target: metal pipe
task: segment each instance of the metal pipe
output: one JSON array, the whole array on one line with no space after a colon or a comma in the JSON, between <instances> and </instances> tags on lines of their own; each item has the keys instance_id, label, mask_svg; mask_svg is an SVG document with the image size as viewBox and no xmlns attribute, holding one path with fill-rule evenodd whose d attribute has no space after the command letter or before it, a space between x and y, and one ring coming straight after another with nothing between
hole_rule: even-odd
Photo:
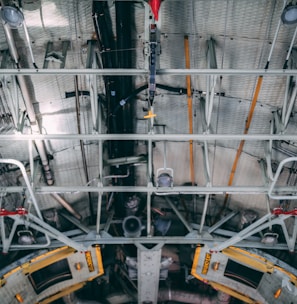
<instances>
[{"instance_id":1,"label":"metal pipe","mask_svg":"<svg viewBox=\"0 0 297 304\"><path fill-rule=\"evenodd\" d=\"M87 248L95 244L102 244L106 245L111 244L117 244L122 245L129 244L133 244L137 246L139 244L173 244L175 245L180 244L204 244L210 247L221 243L226 240L226 238L218 237L201 236L197 234L189 234L185 237L186 236L181 236L165 237L167 236L153 237L155 236L149 237L145 236L137 238L115 237L110 237L110 235L103 235L103 233L99 239L95 234L91 234L93 235L89 235L87 241L85 235L71 238L77 243L83 244ZM237 243L235 247L256 248L268 249L279 250L288 250L288 245L285 243L278 243L272 246L256 241L245 240ZM60 241L52 241L50 248L55 248L63 246L63 243ZM27 248L26 246L23 246L23 250ZM297 250L297 246L295 246L295 250ZM0 246L1 249L1 243Z\"/></svg>"},{"instance_id":2,"label":"metal pipe","mask_svg":"<svg viewBox=\"0 0 297 304\"><path fill-rule=\"evenodd\" d=\"M155 193L156 195L183 194L226 194L224 193L246 195L255 194L267 194L270 188L269 184L262 186L174 186L169 188L165 188L149 186L104 186L100 187L92 186L39 186L34 188L35 193L41 194L62 193L92 192L97 193L99 192L97 191L110 193L115 192L120 192L127 193L131 192L140 193ZM22 193L27 188L24 186L9 186L5 187L0 187L0 193L10 193L17 192ZM275 186L274 189L278 194L285 193L296 193L296 186Z\"/></svg>"},{"instance_id":3,"label":"metal pipe","mask_svg":"<svg viewBox=\"0 0 297 304\"><path fill-rule=\"evenodd\" d=\"M149 74L149 70L145 69L114 68L96 69L37 69L19 68L17 69L1 69L1 74L4 75L89 75L112 76L141 76ZM175 75L179 76L196 75L217 75L221 76L225 75L250 76L258 76L262 75L269 76L292 76L297 75L297 69L228 69L196 69L161 69L157 70L157 75Z\"/></svg>"},{"instance_id":4,"label":"metal pipe","mask_svg":"<svg viewBox=\"0 0 297 304\"><path fill-rule=\"evenodd\" d=\"M75 97L76 109L77 129L79 135L81 133L80 114L80 106L79 95L78 80L78 76L76 76L74 77ZM89 181L89 177L87 163L86 155L84 145L83 140L80 140L80 147L82 160L83 168L87 184ZM88 193L88 198L89 208L92 221L94 217L94 212L92 204L92 198L90 193Z\"/></svg>"},{"instance_id":5,"label":"metal pipe","mask_svg":"<svg viewBox=\"0 0 297 304\"><path fill-rule=\"evenodd\" d=\"M294 44L297 32L297 27L296 27L293 35L289 49L287 53L286 60L285 59L284 69L288 68L287 67L288 61L291 54L292 49Z\"/></svg>"},{"instance_id":6,"label":"metal pipe","mask_svg":"<svg viewBox=\"0 0 297 304\"><path fill-rule=\"evenodd\" d=\"M5 35L7 40L10 53L17 66L18 68L19 66L19 57L16 46L14 41L12 32L7 23L3 25Z\"/></svg>"},{"instance_id":7,"label":"metal pipe","mask_svg":"<svg viewBox=\"0 0 297 304\"><path fill-rule=\"evenodd\" d=\"M210 195L208 193L205 197L204 205L203 210L202 217L200 223L200 227L199 232L201 235L204 227L205 219L207 211L209 200Z\"/></svg>"},{"instance_id":8,"label":"metal pipe","mask_svg":"<svg viewBox=\"0 0 297 304\"><path fill-rule=\"evenodd\" d=\"M30 54L33 65L35 68L39 68L36 65L32 49L30 41L30 39L27 27L25 20L23 22L23 27L25 35L27 41Z\"/></svg>"},{"instance_id":9,"label":"metal pipe","mask_svg":"<svg viewBox=\"0 0 297 304\"><path fill-rule=\"evenodd\" d=\"M78 214L66 200L56 193L52 193L51 196L56 199L57 203L58 202L73 215L79 220L81 220L81 218L82 218L80 214Z\"/></svg>"},{"instance_id":10,"label":"metal pipe","mask_svg":"<svg viewBox=\"0 0 297 304\"><path fill-rule=\"evenodd\" d=\"M238 141L242 140L247 141L263 141L267 140L282 141L297 141L297 134L165 134L151 134L153 133L145 134L130 134L126 133L124 134L25 134L8 134L0 134L0 141L11 141L34 140L50 140L54 139L59 140L74 140L78 139L91 140L116 141L136 140L150 141L176 141L185 142L190 140L197 141L204 141L225 140L229 141L231 140Z\"/></svg>"},{"instance_id":11,"label":"metal pipe","mask_svg":"<svg viewBox=\"0 0 297 304\"><path fill-rule=\"evenodd\" d=\"M276 42L278 34L280 29L281 23L281 18L279 18L279 20L276 30L272 44L270 50L268 57L268 58L265 69L267 69L269 65L272 55ZM286 5L287 0L284 0L283 3L282 11L283 11Z\"/></svg>"},{"instance_id":12,"label":"metal pipe","mask_svg":"<svg viewBox=\"0 0 297 304\"><path fill-rule=\"evenodd\" d=\"M152 142L150 139L148 142L148 189L152 188L152 176L153 172L152 161L152 152L153 154L152 147ZM147 191L147 200L146 204L147 212L147 235L150 236L151 236L151 193L152 193L151 191Z\"/></svg>"},{"instance_id":13,"label":"metal pipe","mask_svg":"<svg viewBox=\"0 0 297 304\"><path fill-rule=\"evenodd\" d=\"M101 216L102 200L102 193L104 193L100 191L98 194L97 210L96 221L96 233L98 236L100 232ZM101 183L98 184L102 185Z\"/></svg>"},{"instance_id":14,"label":"metal pipe","mask_svg":"<svg viewBox=\"0 0 297 304\"><path fill-rule=\"evenodd\" d=\"M34 91L32 90L29 91L30 82L31 80L26 76L16 74L18 81L23 97L26 108L26 110L31 126L33 134L40 134L40 127L38 123L33 105L33 102L36 100ZM43 141L35 141L36 147L38 151L41 161L43 167L44 173L45 178L48 185L52 185L54 183L53 176L50 169L47 155L45 146ZM19 56L17 50L14 40L11 28L5 24L4 27L6 37L10 52L16 63L19 68L20 65L19 60Z\"/></svg>"},{"instance_id":15,"label":"metal pipe","mask_svg":"<svg viewBox=\"0 0 297 304\"><path fill-rule=\"evenodd\" d=\"M188 113L189 134L193 134L193 117L192 100L191 83L191 79L190 75L186 75L187 93ZM193 186L195 182L194 158L193 141L193 140L189 140L189 148L190 168L190 179ZM184 39L185 57L186 64L185 64L187 69L190 69L190 63L189 42L189 37L185 35Z\"/></svg>"}]
</instances>

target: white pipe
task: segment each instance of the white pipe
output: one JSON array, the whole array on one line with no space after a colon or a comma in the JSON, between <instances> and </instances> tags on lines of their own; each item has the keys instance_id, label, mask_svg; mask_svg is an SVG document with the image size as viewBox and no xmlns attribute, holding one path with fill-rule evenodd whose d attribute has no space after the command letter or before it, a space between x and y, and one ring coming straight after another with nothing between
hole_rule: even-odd
<instances>
[{"instance_id":1,"label":"white pipe","mask_svg":"<svg viewBox=\"0 0 297 304\"><path fill-rule=\"evenodd\" d=\"M274 37L270 50L267 62L267 69L268 67L268 66L272 56L272 53L274 49L277 37L280 29L281 24L282 22L280 17L279 20L276 31ZM282 8L282 12L286 6L286 2L288 1L284 0L283 6Z\"/></svg>"},{"instance_id":2,"label":"white pipe","mask_svg":"<svg viewBox=\"0 0 297 304\"><path fill-rule=\"evenodd\" d=\"M111 68L101 69L45 69L17 68L19 69L1 69L1 74L4 75L71 75L94 75L94 74L102 76L141 76L148 75L149 71L144 69L113 69ZM161 69L157 70L157 75L176 75L180 76L195 75L217 75L221 76L226 75L251 76L292 76L297 75L297 69L228 69L194 69Z\"/></svg>"},{"instance_id":3,"label":"white pipe","mask_svg":"<svg viewBox=\"0 0 297 304\"><path fill-rule=\"evenodd\" d=\"M5 34L7 40L10 53L17 66L18 66L19 60L19 56L17 52L17 51L13 37L12 31L11 30L7 24L4 24L3 26Z\"/></svg>"},{"instance_id":4,"label":"white pipe","mask_svg":"<svg viewBox=\"0 0 297 304\"><path fill-rule=\"evenodd\" d=\"M293 47L295 40L297 32L297 26L296 26L291 42L289 49L287 53L286 59L286 63L288 61Z\"/></svg>"}]
</instances>

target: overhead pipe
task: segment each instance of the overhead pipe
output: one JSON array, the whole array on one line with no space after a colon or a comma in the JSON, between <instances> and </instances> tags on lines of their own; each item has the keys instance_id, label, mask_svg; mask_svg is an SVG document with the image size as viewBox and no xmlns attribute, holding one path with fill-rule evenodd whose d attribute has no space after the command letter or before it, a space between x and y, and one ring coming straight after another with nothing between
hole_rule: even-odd
<instances>
[{"instance_id":1,"label":"overhead pipe","mask_svg":"<svg viewBox=\"0 0 297 304\"><path fill-rule=\"evenodd\" d=\"M16 75L22 94L24 101L26 109L27 114L29 119L33 135L37 134L37 136L41 134L39 125L33 105L33 103L36 99L34 89L31 82L30 76ZM34 140L41 162L46 183L50 186L54 184L54 178L50 168L49 162L45 145L44 141L38 140ZM6 37L10 52L18 68L21 68L18 51L14 40L12 31L10 27L6 24L3 25ZM70 205L70 204L63 199L56 193L54 198L59 199L60 204L63 201L62 205L76 217L80 219L81 217ZM43 216L38 216L41 218Z\"/></svg>"},{"instance_id":2,"label":"overhead pipe","mask_svg":"<svg viewBox=\"0 0 297 304\"><path fill-rule=\"evenodd\" d=\"M189 134L193 134L193 117L192 100L191 83L191 79L190 75L186 75L187 92L188 112L189 132ZM192 185L196 184L195 183L194 159L193 144L193 140L189 140L189 147L190 153L189 151L190 161L190 176ZM190 63L189 42L189 37L185 35L184 39L185 57L186 64L186 69L190 69Z\"/></svg>"},{"instance_id":3,"label":"overhead pipe","mask_svg":"<svg viewBox=\"0 0 297 304\"><path fill-rule=\"evenodd\" d=\"M39 123L38 123L33 105L33 101L36 100L34 92L32 89L29 92L29 86L32 86L30 76L16 75L20 87L25 104L27 113L31 126L33 134L41 134L40 129ZM35 143L37 150L39 154L44 173L45 178L48 185L53 185L54 181L53 175L50 169L47 155L45 146L43 141L36 140ZM10 52L18 68L21 68L21 63L20 65L19 57L13 36L11 28L5 23L3 26Z\"/></svg>"}]
</instances>

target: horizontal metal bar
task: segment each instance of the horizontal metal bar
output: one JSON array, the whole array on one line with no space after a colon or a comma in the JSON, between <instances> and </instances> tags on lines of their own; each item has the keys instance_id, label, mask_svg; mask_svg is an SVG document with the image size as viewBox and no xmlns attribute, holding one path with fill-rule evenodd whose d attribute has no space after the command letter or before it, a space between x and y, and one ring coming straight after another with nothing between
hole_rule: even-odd
<instances>
[{"instance_id":1,"label":"horizontal metal bar","mask_svg":"<svg viewBox=\"0 0 297 304\"><path fill-rule=\"evenodd\" d=\"M179 186L167 188L163 188L140 186L105 186L101 187L89 186L81 186L36 186L34 189L34 194L66 193L91 192L103 192L107 193L116 192L125 192L148 193L158 193L158 195L171 194L223 194L227 193L232 194L267 194L270 186ZM8 187L0 187L0 193L8 193L23 192L27 188L24 186L10 186ZM297 191L295 186L278 186L280 187L275 187L275 191L279 193L284 193L289 192L294 193Z\"/></svg>"},{"instance_id":2,"label":"horizontal metal bar","mask_svg":"<svg viewBox=\"0 0 297 304\"><path fill-rule=\"evenodd\" d=\"M142 140L149 141L147 140L160 141L181 141L185 142L191 140L198 141L231 140L235 140L239 141L243 140L248 141L281 140L292 141L297 140L297 134L32 134L28 135L18 134L13 135L1 134L0 137L0 141L11 141L34 140L102 140L104 141L108 140L112 141L119 140L117 141L134 140Z\"/></svg>"},{"instance_id":3,"label":"horizontal metal bar","mask_svg":"<svg viewBox=\"0 0 297 304\"><path fill-rule=\"evenodd\" d=\"M215 244L220 244L226 240L226 238L218 238L210 239L207 237L198 237L193 236L189 237L188 236L158 237L141 237L137 238L115 237L108 236L106 237L102 236L99 238L88 238L88 240L77 238L72 239L79 244L82 244L86 247L96 244L134 244L138 243L145 244L160 244L158 243L167 244L194 244L192 245L201 244L205 244L211 247ZM274 245L270 245L264 244L260 242L250 241L242 241L236 244L237 247L256 248L268 249L277 250L288 250L287 244L279 243ZM48 248L54 248L61 247L64 243L57 241L52 241ZM26 246L23 246L23 250L26 250ZM14 250L13 245L10 250ZM0 248L2 246L0 243ZM297 249L297 246L294 247ZM20 250L19 248L16 250Z\"/></svg>"},{"instance_id":4,"label":"horizontal metal bar","mask_svg":"<svg viewBox=\"0 0 297 304\"><path fill-rule=\"evenodd\" d=\"M99 75L106 76L104 75L117 76L130 76L149 75L149 70L145 69L1 69L1 74L6 75ZM261 75L266 76L292 76L297 75L297 69L230 69L160 69L156 71L157 75L179 75L183 76L188 75L227 75L246 76L248 75L253 76L257 76Z\"/></svg>"}]
</instances>

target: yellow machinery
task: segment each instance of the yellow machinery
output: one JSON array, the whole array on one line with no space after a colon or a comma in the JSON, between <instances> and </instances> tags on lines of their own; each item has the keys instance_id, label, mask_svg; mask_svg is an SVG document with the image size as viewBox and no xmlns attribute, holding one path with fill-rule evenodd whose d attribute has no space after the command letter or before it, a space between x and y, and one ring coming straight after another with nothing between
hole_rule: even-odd
<instances>
[{"instance_id":1,"label":"yellow machinery","mask_svg":"<svg viewBox=\"0 0 297 304\"><path fill-rule=\"evenodd\" d=\"M62 247L42 254L34 257L19 266L15 267L15 265L0 278L0 294L1 304L12 304L16 303L33 304L43 304L50 303L59 298L74 291L79 289L85 285L87 281L90 281L104 273L102 262L101 251L99 246L93 246L88 249L88 251L80 252L70 247Z\"/></svg>"}]
</instances>

